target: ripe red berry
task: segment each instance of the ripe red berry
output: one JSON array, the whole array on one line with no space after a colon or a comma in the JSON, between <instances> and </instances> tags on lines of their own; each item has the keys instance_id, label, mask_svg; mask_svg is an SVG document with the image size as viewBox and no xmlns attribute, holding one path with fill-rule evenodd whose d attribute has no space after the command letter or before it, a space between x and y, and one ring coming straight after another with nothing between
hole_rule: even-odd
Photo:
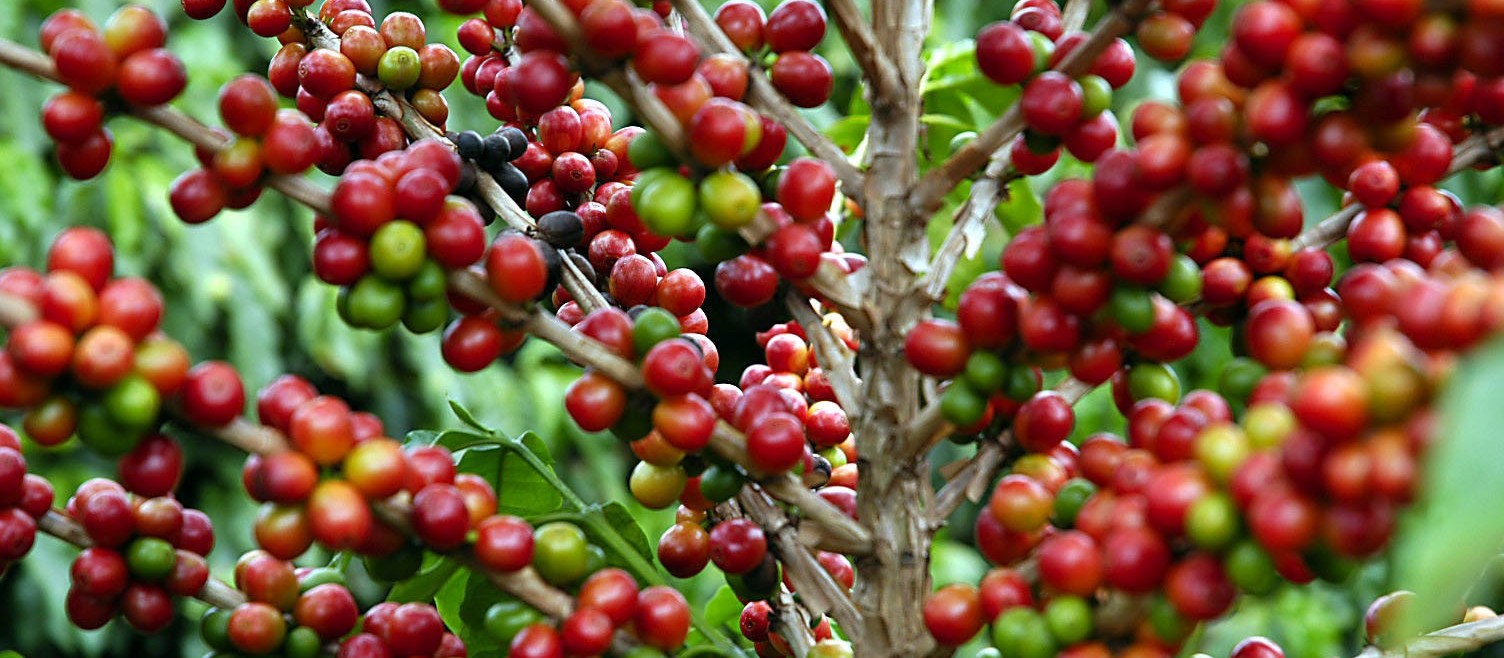
<instances>
[{"instance_id":1,"label":"ripe red berry","mask_svg":"<svg viewBox=\"0 0 1504 658\"><path fill-rule=\"evenodd\" d=\"M977 589L962 583L954 583L940 588L926 598L923 608L924 623L931 634L940 644L953 647L964 644L977 634L984 624L981 601Z\"/></svg>"}]
</instances>

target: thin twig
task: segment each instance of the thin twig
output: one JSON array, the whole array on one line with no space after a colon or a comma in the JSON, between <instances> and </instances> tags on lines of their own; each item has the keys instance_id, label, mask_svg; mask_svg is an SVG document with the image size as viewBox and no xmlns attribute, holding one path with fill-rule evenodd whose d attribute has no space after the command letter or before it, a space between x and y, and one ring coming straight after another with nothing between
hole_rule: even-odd
<instances>
[{"instance_id":1,"label":"thin twig","mask_svg":"<svg viewBox=\"0 0 1504 658\"><path fill-rule=\"evenodd\" d=\"M411 140L434 139L453 150L458 150L444 132L429 122L406 99L383 88L373 80L361 79L361 90L368 94L379 112L397 121ZM476 176L476 186L482 201L494 211L508 226L520 231L531 231L536 227L534 219L507 194L489 173L471 163L472 169ZM569 259L567 253L560 249L559 256L564 265L562 284L586 314L608 304L603 295ZM303 11L294 12L295 19L311 46L324 49L339 50L339 39L320 21L313 18Z\"/></svg>"},{"instance_id":2,"label":"thin twig","mask_svg":"<svg viewBox=\"0 0 1504 658\"><path fill-rule=\"evenodd\" d=\"M836 582L804 544L799 541L797 529L787 521L787 517L758 489L746 486L736 498L747 518L758 524L771 539L772 546L779 557L785 572L798 589L799 598L814 614L829 614L844 629L861 629L862 617L854 605L848 592Z\"/></svg>"},{"instance_id":3,"label":"thin twig","mask_svg":"<svg viewBox=\"0 0 1504 658\"><path fill-rule=\"evenodd\" d=\"M1024 128L1020 106L1016 103L972 141L925 175L910 195L910 203L915 215L927 221L947 193L963 180L982 167L996 150L1006 145ZM1114 39L1129 32L1136 21L1146 13L1152 0L1129 0L1101 19L1086 39L1060 62L1054 69L1071 76L1081 74Z\"/></svg>"},{"instance_id":4,"label":"thin twig","mask_svg":"<svg viewBox=\"0 0 1504 658\"><path fill-rule=\"evenodd\" d=\"M1084 26L1093 2L1089 0L1067 0L1062 12L1062 33L1068 33L1080 30Z\"/></svg>"},{"instance_id":5,"label":"thin twig","mask_svg":"<svg viewBox=\"0 0 1504 658\"><path fill-rule=\"evenodd\" d=\"M1469 137L1454 147L1452 160L1445 176L1450 176L1484 162L1495 161L1499 158L1497 148L1504 139L1504 127L1495 127ZM1363 210L1362 205L1354 203L1340 210L1298 235L1291 243L1292 249L1322 249L1345 237L1349 226Z\"/></svg>"},{"instance_id":6,"label":"thin twig","mask_svg":"<svg viewBox=\"0 0 1504 658\"><path fill-rule=\"evenodd\" d=\"M792 474L773 475L761 472L751 465L746 452L745 438L734 428L724 421L717 422L709 447L718 455L742 466L757 483L756 488L781 501L799 509L800 515L815 526L806 533L807 541L821 548L851 555L861 555L871 551L871 535L866 529L823 498L808 489Z\"/></svg>"},{"instance_id":7,"label":"thin twig","mask_svg":"<svg viewBox=\"0 0 1504 658\"><path fill-rule=\"evenodd\" d=\"M775 89L764 71L748 61L749 84L744 99L746 103L779 123L813 155L830 164L841 184L842 191L848 198L863 199L864 175L831 140L821 133L785 98ZM673 0L674 6L684 19L689 33L697 38L702 47L712 52L736 55L745 58L704 9L696 0Z\"/></svg>"},{"instance_id":8,"label":"thin twig","mask_svg":"<svg viewBox=\"0 0 1504 658\"><path fill-rule=\"evenodd\" d=\"M853 0L826 0L826 4L848 48L870 85L869 93L875 96L882 96L894 93L898 86L898 77L895 66L878 43L875 34Z\"/></svg>"},{"instance_id":9,"label":"thin twig","mask_svg":"<svg viewBox=\"0 0 1504 658\"><path fill-rule=\"evenodd\" d=\"M979 501L993 477L1002 465L1008 445L1012 443L1012 429L1006 431L996 440L982 443L977 452L961 471L956 474L937 494L935 503L930 513L930 524L936 528L943 526L947 517L966 500ZM1073 405L1096 387L1071 378L1059 383L1054 389Z\"/></svg>"},{"instance_id":10,"label":"thin twig","mask_svg":"<svg viewBox=\"0 0 1504 658\"><path fill-rule=\"evenodd\" d=\"M812 306L809 299L793 290L789 290L785 296L786 306L809 338L820 367L829 381L838 401L849 416L855 416L861 414L862 402L860 395L861 383L856 374L854 356L823 321Z\"/></svg>"},{"instance_id":11,"label":"thin twig","mask_svg":"<svg viewBox=\"0 0 1504 658\"><path fill-rule=\"evenodd\" d=\"M1369 645L1355 658L1440 658L1451 655L1470 653L1493 643L1504 641L1504 617L1495 617L1444 628L1415 638L1398 647L1384 648Z\"/></svg>"},{"instance_id":12,"label":"thin twig","mask_svg":"<svg viewBox=\"0 0 1504 658\"><path fill-rule=\"evenodd\" d=\"M50 510L42 517L37 520L37 530L57 538L80 549L90 548L93 544L84 528L77 522L60 510ZM227 584L211 577L194 597L212 606L223 609L232 609L248 601L244 594Z\"/></svg>"},{"instance_id":13,"label":"thin twig","mask_svg":"<svg viewBox=\"0 0 1504 658\"><path fill-rule=\"evenodd\" d=\"M1012 176L1008 176L1011 152L1009 146L1003 146L993 155L981 179L974 183L969 197L957 212L952 228L932 259L929 268L921 280L918 291L929 304L943 299L951 276L962 257L973 257L981 247L986 231L986 221L998 204L1005 201L1007 185Z\"/></svg>"}]
</instances>

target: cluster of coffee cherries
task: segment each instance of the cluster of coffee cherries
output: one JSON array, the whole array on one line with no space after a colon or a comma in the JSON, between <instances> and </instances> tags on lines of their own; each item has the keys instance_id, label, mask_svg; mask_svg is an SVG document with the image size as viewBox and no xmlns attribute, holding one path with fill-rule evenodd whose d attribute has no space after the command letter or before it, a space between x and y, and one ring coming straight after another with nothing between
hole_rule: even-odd
<instances>
[{"instance_id":1,"label":"cluster of coffee cherries","mask_svg":"<svg viewBox=\"0 0 1504 658\"><path fill-rule=\"evenodd\" d=\"M655 586L640 589L635 579L628 572L615 568L604 568L593 572L579 584L573 611L558 624L548 623L537 611L518 601L509 599L492 605L486 612L484 622L485 631L504 646L509 647L511 656L595 656L607 654L611 649L614 632L629 629L652 655L676 650L684 643L690 624L688 608L682 596L672 588Z\"/></svg>"},{"instance_id":2,"label":"cluster of coffee cherries","mask_svg":"<svg viewBox=\"0 0 1504 658\"><path fill-rule=\"evenodd\" d=\"M195 224L207 221L223 210L244 208L258 200L266 175L299 175L318 163L320 154L314 128L302 112L290 109L279 110L275 91L263 77L247 74L226 83L220 90L218 102L221 119L233 135L222 148L215 150L200 148L195 152L203 168L182 173L170 188L169 199L175 213L184 223Z\"/></svg>"},{"instance_id":3,"label":"cluster of coffee cherries","mask_svg":"<svg viewBox=\"0 0 1504 658\"><path fill-rule=\"evenodd\" d=\"M1115 145L1118 132L1116 119L1108 109L1113 91L1127 83L1135 71L1134 53L1125 40L1116 38L1092 63L1087 72L1075 79L1052 69L1087 39L1084 32L1065 33L1059 6L1050 0L1035 0L1015 4L1011 18L984 26L976 36L976 57L979 70L990 80L1001 85L1024 85L1018 108L1028 129L1014 141L1011 151L1013 168L1024 175L1041 173L1057 163L1062 145L1079 161L1094 162Z\"/></svg>"},{"instance_id":4,"label":"cluster of coffee cherries","mask_svg":"<svg viewBox=\"0 0 1504 658\"><path fill-rule=\"evenodd\" d=\"M189 359L181 345L157 332L164 306L157 288L139 278L112 278L114 262L113 248L105 234L89 228L71 228L60 233L49 249L46 274L19 266L0 271L0 290L26 301L40 311L37 318L11 330L0 358L0 407L28 409L22 423L26 433L41 445L56 446L77 434L86 444L104 454L120 455L129 451L157 427L165 402L196 396L195 387L188 385Z\"/></svg>"},{"instance_id":5,"label":"cluster of coffee cherries","mask_svg":"<svg viewBox=\"0 0 1504 658\"><path fill-rule=\"evenodd\" d=\"M756 59L768 51L776 56L768 71L768 76L774 88L799 107L812 108L825 103L831 95L833 79L829 64L820 56L812 52L823 40L826 30L826 16L820 4L807 0L786 0L778 4L770 14L764 14L760 5L746 0L733 0L720 6L715 13L715 21L739 49ZM721 81L716 74L728 75L723 63L707 72L705 77L714 85Z\"/></svg>"},{"instance_id":6,"label":"cluster of coffee cherries","mask_svg":"<svg viewBox=\"0 0 1504 658\"><path fill-rule=\"evenodd\" d=\"M371 94L385 91L402 100L425 121L442 129L450 112L442 92L459 76L460 62L456 54L442 43L426 43L426 29L422 19L408 12L393 12L384 17L378 27L367 2L325 2L318 15L339 43L333 45L313 37L286 42L269 66L268 77L281 95L296 99L296 106L320 124L318 139L323 151L320 166L325 172L336 173L353 158L373 159L385 151L400 149L408 139L394 118L378 115Z\"/></svg>"},{"instance_id":7,"label":"cluster of coffee cherries","mask_svg":"<svg viewBox=\"0 0 1504 658\"><path fill-rule=\"evenodd\" d=\"M446 299L448 270L462 269L480 261L487 247L484 220L473 202L452 194L462 183L467 169L452 148L436 139L425 139L399 150L390 151L374 160L355 161L346 168L331 194L331 215L316 221L317 236L313 252L314 272L321 280L342 287L338 308L342 317L353 326L382 330L401 322L413 332L434 332L448 323L450 303Z\"/></svg>"},{"instance_id":8,"label":"cluster of coffee cherries","mask_svg":"<svg viewBox=\"0 0 1504 658\"><path fill-rule=\"evenodd\" d=\"M4 573L11 564L23 558L33 546L37 530L37 520L50 511L54 498L54 489L46 479L27 472L27 463L21 452L21 446L18 436L10 427L0 424L0 574Z\"/></svg>"},{"instance_id":9,"label":"cluster of coffee cherries","mask_svg":"<svg viewBox=\"0 0 1504 658\"><path fill-rule=\"evenodd\" d=\"M753 643L756 655L774 658L793 655L793 650L786 639L772 629L773 608L767 601L755 600L745 604L738 623L739 629L743 636ZM823 618L810 631L814 644L804 655L809 658L852 658L854 654L850 644L833 636L828 618Z\"/></svg>"},{"instance_id":10,"label":"cluster of coffee cherries","mask_svg":"<svg viewBox=\"0 0 1504 658\"><path fill-rule=\"evenodd\" d=\"M49 16L40 27L41 49L50 56L58 79L70 88L51 97L42 111L43 128L56 143L57 161L67 175L82 181L96 176L107 166L112 150L112 136L102 125L107 113L163 105L181 94L187 84L187 73L181 61L164 47L168 31L162 19L143 5L125 5L110 16L102 30L79 10L62 9Z\"/></svg>"},{"instance_id":11,"label":"cluster of coffee cherries","mask_svg":"<svg viewBox=\"0 0 1504 658\"><path fill-rule=\"evenodd\" d=\"M441 658L462 658L468 654L460 638L447 632L435 607L420 603L381 603L362 614L340 571L329 568L299 568L259 550L243 555L235 567L235 585L247 601L229 609L210 608L202 619L200 631L206 643L220 655L282 655L291 658L313 658L325 654L330 643L338 643L337 656L371 656L396 655Z\"/></svg>"},{"instance_id":12,"label":"cluster of coffee cherries","mask_svg":"<svg viewBox=\"0 0 1504 658\"><path fill-rule=\"evenodd\" d=\"M84 529L91 545L78 554L70 568L71 583L66 600L66 613L71 623L85 630L99 629L118 614L140 632L151 633L164 629L175 617L175 597L193 597L203 589L210 576L205 557L214 545L213 528L207 516L195 510L188 509L169 495L153 497L135 495L113 480L98 478L83 483L67 503L66 512Z\"/></svg>"},{"instance_id":13,"label":"cluster of coffee cherries","mask_svg":"<svg viewBox=\"0 0 1504 658\"><path fill-rule=\"evenodd\" d=\"M1084 634L1059 630L1078 627L1100 639L1145 625L1157 646L1175 646L1196 622L1220 617L1240 592L1265 593L1279 582L1346 579L1356 563L1386 547L1399 509L1413 498L1421 458L1436 439L1430 397L1461 351L1501 326L1488 302L1502 293L1498 278L1475 270L1451 247L1427 271L1405 260L1354 266L1337 285L1349 326L1343 337L1324 345L1310 341L1309 331L1290 340L1305 353L1283 367L1240 358L1244 367L1224 376L1225 397L1202 389L1181 395L1172 371L1150 362L1135 364L1115 397L1128 420L1127 438L1095 434L1076 449L1057 441L1071 430L1069 407L1053 393L1041 393L1018 409L1013 428L1015 442L1027 451L997 485L975 528L977 545L990 560L1008 566L1030 557L1037 577L1009 568L995 570L977 587L955 584L934 595L931 629L941 642L965 642L990 620L998 648L1042 645L1074 652ZM1153 597L1146 616L1125 627L1096 626L1092 612L1104 589ZM1302 309L1286 299L1257 303L1249 322L1264 314ZM1233 422L1233 404L1247 410Z\"/></svg>"},{"instance_id":14,"label":"cluster of coffee cherries","mask_svg":"<svg viewBox=\"0 0 1504 658\"><path fill-rule=\"evenodd\" d=\"M411 526L420 541L436 550L451 550L461 545L476 522L496 513L496 495L490 484L475 474L457 474L452 453L439 446L425 446L406 451L399 442L386 437L381 421L368 413L355 412L340 398L321 394L303 378L286 374L264 387L255 400L260 422L285 434L292 451L249 456L242 474L246 491L263 506L254 525L257 542L275 558L291 560L301 555L316 542L330 550L349 550L398 564L414 554L405 537L372 511L371 504L405 492L412 500ZM321 478L321 468L338 476Z\"/></svg>"},{"instance_id":15,"label":"cluster of coffee cherries","mask_svg":"<svg viewBox=\"0 0 1504 658\"><path fill-rule=\"evenodd\" d=\"M297 108L320 124L317 133L321 169L335 175L356 156L371 159L386 151L401 149L407 137L395 119L378 116L368 92L386 91L409 103L425 120L442 128L450 111L442 93L459 75L460 61L456 54L442 43L427 43L426 26L418 16L405 12L392 12L378 25L366 0L342 0L322 3L317 17L322 24L308 23L302 13L309 2L273 0L252 3L236 0L236 15L258 35L277 38L284 45L271 62L267 77L282 96L296 99ZM223 0L184 0L184 9L191 18L204 19L214 16L224 5Z\"/></svg>"}]
</instances>

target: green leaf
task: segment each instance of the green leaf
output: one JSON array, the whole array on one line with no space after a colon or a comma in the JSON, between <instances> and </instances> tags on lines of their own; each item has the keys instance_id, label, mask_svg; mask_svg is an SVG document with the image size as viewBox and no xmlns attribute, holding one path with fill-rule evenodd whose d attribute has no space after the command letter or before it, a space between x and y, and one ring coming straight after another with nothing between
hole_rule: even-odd
<instances>
[{"instance_id":1,"label":"green leaf","mask_svg":"<svg viewBox=\"0 0 1504 658\"><path fill-rule=\"evenodd\" d=\"M428 430L415 430L407 433L404 440L405 446L427 446L436 445L444 433Z\"/></svg>"},{"instance_id":2,"label":"green leaf","mask_svg":"<svg viewBox=\"0 0 1504 658\"><path fill-rule=\"evenodd\" d=\"M465 644L469 655L478 658L501 658L508 652L484 628L485 613L493 605L511 597L473 570L462 570L442 587L435 597L435 604L445 625L456 633Z\"/></svg>"},{"instance_id":3,"label":"green leaf","mask_svg":"<svg viewBox=\"0 0 1504 658\"><path fill-rule=\"evenodd\" d=\"M480 423L468 409L455 400L450 399L449 404L450 408L461 421L480 431L489 432L493 430Z\"/></svg>"},{"instance_id":4,"label":"green leaf","mask_svg":"<svg viewBox=\"0 0 1504 658\"><path fill-rule=\"evenodd\" d=\"M713 626L720 627L737 623L744 607L729 585L722 585L706 605L706 621Z\"/></svg>"},{"instance_id":5,"label":"green leaf","mask_svg":"<svg viewBox=\"0 0 1504 658\"><path fill-rule=\"evenodd\" d=\"M438 434L430 443L437 446L445 448L455 453L477 446L495 446L500 445L500 441L495 437L462 430L450 430ZM434 434L431 432L414 432L409 434L409 444L414 434Z\"/></svg>"},{"instance_id":6,"label":"green leaf","mask_svg":"<svg viewBox=\"0 0 1504 658\"><path fill-rule=\"evenodd\" d=\"M552 461L543 442L536 434L529 433L509 445L504 445L511 439L500 439L459 431L445 432L437 442L453 451L463 451L458 467L461 472L474 473L490 479L497 495L499 512L525 517L534 517L558 510L564 502L563 494L556 488L554 482L535 468L535 463L552 472ZM532 454L534 463L520 452L524 450Z\"/></svg>"},{"instance_id":7,"label":"green leaf","mask_svg":"<svg viewBox=\"0 0 1504 658\"><path fill-rule=\"evenodd\" d=\"M424 558L427 562L417 575L394 585L386 600L396 602L428 602L433 600L435 596L455 575L459 570L460 565L457 561L440 556L429 555Z\"/></svg>"},{"instance_id":8,"label":"green leaf","mask_svg":"<svg viewBox=\"0 0 1504 658\"><path fill-rule=\"evenodd\" d=\"M601 513L608 525L638 554L636 555L651 564L654 558L653 549L649 543L646 534L627 508L619 502L613 501L601 507ZM613 555L611 551L607 550L607 562L632 571L637 571L636 564L620 558L625 557ZM587 535L590 530L587 526Z\"/></svg>"},{"instance_id":9,"label":"green leaf","mask_svg":"<svg viewBox=\"0 0 1504 658\"><path fill-rule=\"evenodd\" d=\"M837 146L848 150L855 149L865 136L870 120L870 116L864 115L852 115L840 119L827 128L824 132Z\"/></svg>"},{"instance_id":10,"label":"green leaf","mask_svg":"<svg viewBox=\"0 0 1504 658\"><path fill-rule=\"evenodd\" d=\"M1504 458L1504 444L1498 440L1498 428L1504 425L1504 405L1498 405L1498 391L1504 388L1504 340L1495 340L1464 361L1440 398L1441 424L1437 434L1447 439L1436 443L1428 457L1418 504L1406 522L1394 555L1395 585L1415 592L1418 597L1407 616L1405 632L1427 631L1454 623L1454 609L1504 541L1504 517L1480 501L1504 499L1504 478L1498 478L1497 466Z\"/></svg>"},{"instance_id":11,"label":"green leaf","mask_svg":"<svg viewBox=\"0 0 1504 658\"><path fill-rule=\"evenodd\" d=\"M934 114L925 114L920 117L921 122L928 126L935 127L948 128L958 132L968 131L973 129L972 124L962 121L950 115Z\"/></svg>"}]
</instances>

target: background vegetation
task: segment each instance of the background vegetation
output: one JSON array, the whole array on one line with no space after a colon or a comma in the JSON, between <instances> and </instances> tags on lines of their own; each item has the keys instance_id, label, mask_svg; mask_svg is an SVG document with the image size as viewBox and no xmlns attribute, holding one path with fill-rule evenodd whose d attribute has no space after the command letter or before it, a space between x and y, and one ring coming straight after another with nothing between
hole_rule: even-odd
<instances>
[{"instance_id":1,"label":"background vegetation","mask_svg":"<svg viewBox=\"0 0 1504 658\"><path fill-rule=\"evenodd\" d=\"M191 148L142 124L116 119L114 162L100 179L83 184L64 179L54 164L37 115L52 86L0 69L0 264L38 264L51 237L65 225L89 225L104 229L115 239L119 274L145 276L160 285L169 307L164 328L198 357L232 361L253 391L283 372L294 372L382 417L391 433L458 426L447 402L455 399L488 425L516 435L531 428L548 443L561 475L589 500L627 500L624 451L611 436L583 434L563 416L562 392L576 371L551 348L535 340L508 362L473 375L458 375L437 357L437 336L363 332L343 326L334 312L334 290L313 280L307 256L312 240L310 214L271 193L246 211L232 212L205 226L186 227L171 214L165 193L174 176L193 165ZM0 654L11 648L26 656L195 656L204 653L191 606L172 628L156 637L140 637L119 623L88 634L70 626L63 613L63 583L74 549L44 538L30 557L0 580ZM1246 599L1231 618L1206 630L1197 648L1223 656L1237 640L1252 634L1271 635L1295 658L1352 654L1358 645L1363 607L1383 590L1387 567L1368 565L1346 585L1289 586L1265 600ZM944 157L956 136L989 123L1014 98L977 75L968 40L982 24L1008 16L1011 1L938 0L926 99L927 152L922 157ZM243 71L262 71L276 44L240 30L228 12L202 24L185 19L174 0L142 0L171 21L169 45L190 67L190 86L176 106L212 124L218 86ZM255 507L238 486L242 456L217 442L190 440L182 499L212 515L218 534L215 573L225 575L235 556L252 547L250 529ZM838 73L834 102L810 116L842 145L857 150L866 121L852 64L832 36L824 52ZM723 357L720 377L731 382L755 355L752 331L784 318L717 307L712 299L705 308ZM119 6L117 0L6 0L0 3L0 36L33 45L39 21L60 6L77 6L99 20ZM967 543L974 509L962 509L954 520L952 534L934 548L936 582L975 581L988 565ZM58 451L27 454L64 497L77 483L112 467L74 444ZM1039 221L1037 195L1056 179L1085 171L1067 156L1050 174L1012 187L1011 201L998 209L1002 227L1013 229ZM1230 356L1227 333L1204 325L1202 347L1178 367L1186 388L1214 387L1221 363ZM1140 72L1114 101L1121 118L1144 98L1173 98L1173 72L1140 57ZM377 12L407 10L425 17L430 34L452 40L458 19L438 13L431 0L370 0ZM1103 389L1084 400L1078 411L1078 436L1122 429ZM495 124L478 99L452 90L452 127L484 129ZM960 283L995 265L1008 231L994 224L980 252L956 273ZM1468 202L1499 200L1500 176L1468 174L1450 186ZM1339 200L1317 180L1301 186L1310 222L1334 210ZM1225 39L1229 2L1199 35L1195 55L1211 56ZM713 271L678 244L665 253L672 266L695 267L708 282ZM672 522L672 512L650 512L630 504L651 538ZM695 607L705 607L720 585L705 577L686 589ZM386 595L353 567L352 584L365 605ZM1492 579L1474 588L1474 603L1497 603ZM589 94L613 104L619 122L630 119L608 93L592 87ZM932 235L943 236L949 222L937 221Z\"/></svg>"}]
</instances>

